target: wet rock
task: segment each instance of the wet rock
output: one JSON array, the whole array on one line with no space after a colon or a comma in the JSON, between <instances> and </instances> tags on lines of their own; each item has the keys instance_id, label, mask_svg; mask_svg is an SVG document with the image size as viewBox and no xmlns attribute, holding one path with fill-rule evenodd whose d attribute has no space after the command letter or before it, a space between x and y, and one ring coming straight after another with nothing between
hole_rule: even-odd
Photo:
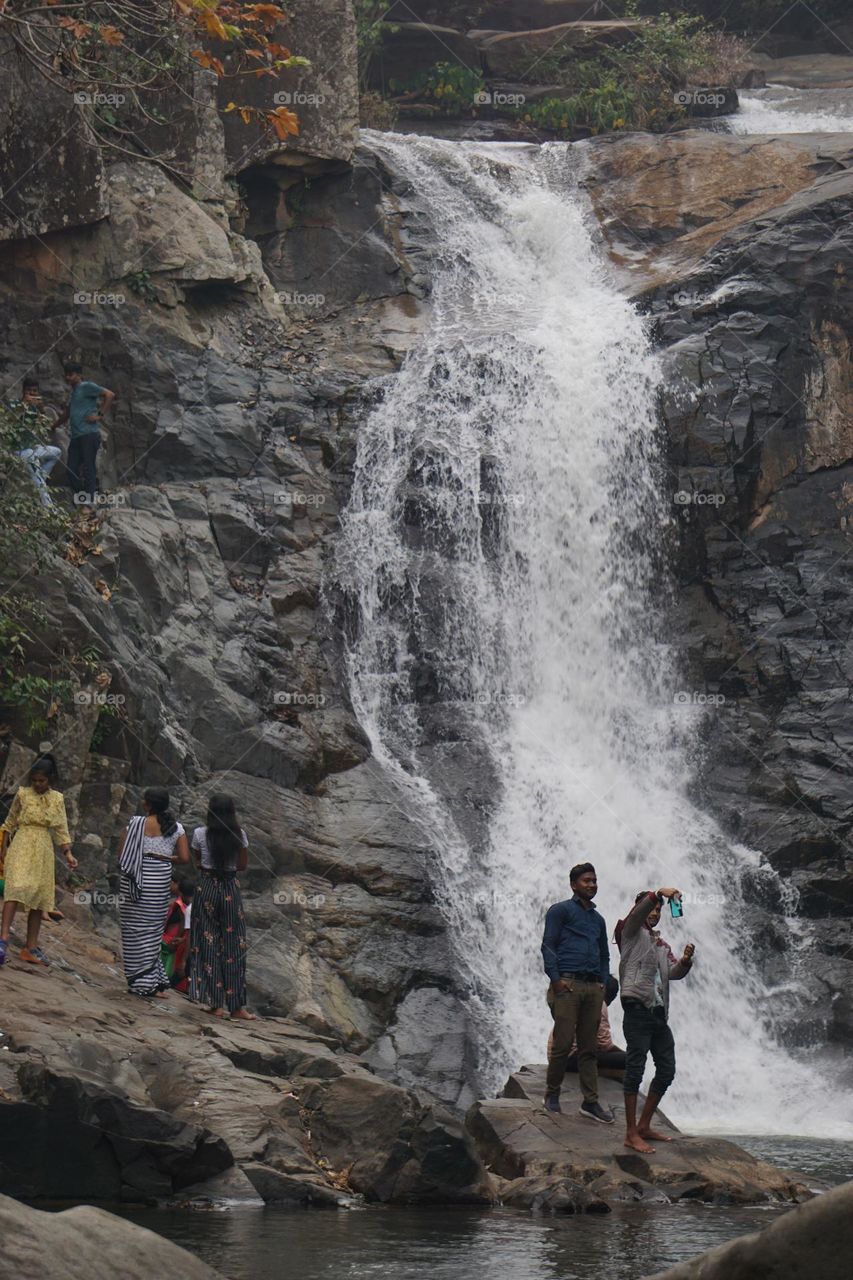
<instances>
[{"instance_id":1,"label":"wet rock","mask_svg":"<svg viewBox=\"0 0 853 1280\"><path fill-rule=\"evenodd\" d=\"M849 1251L853 1242L853 1184L849 1183L829 1191L777 1218L763 1231L739 1238L654 1276L649 1280L755 1280L759 1277L791 1276L799 1273L820 1276L820 1280L845 1280L849 1272Z\"/></svg>"},{"instance_id":2,"label":"wet rock","mask_svg":"<svg viewBox=\"0 0 853 1280\"><path fill-rule=\"evenodd\" d=\"M529 1066L512 1075L501 1098L476 1102L469 1111L465 1122L487 1167L500 1177L512 1180L509 1194L534 1211L600 1211L615 1201L673 1202L684 1199L733 1204L798 1202L811 1194L794 1176L755 1159L734 1144L720 1139L696 1138L681 1134L660 1112L655 1122L674 1136L671 1144L659 1144L653 1158L629 1151L621 1144L624 1133L624 1100L619 1084L603 1077L599 1081L600 1098L617 1116L613 1126L591 1124L577 1114L581 1096L575 1079L567 1077L563 1087L561 1115L544 1109L545 1066ZM502 1185L501 1195L505 1200L508 1189Z\"/></svg>"},{"instance_id":3,"label":"wet rock","mask_svg":"<svg viewBox=\"0 0 853 1280\"><path fill-rule=\"evenodd\" d=\"M638 21L602 21L575 21L533 30L507 32L483 30L471 32L470 37L482 56L486 71L491 75L524 81L535 78L536 66L546 54L555 54L562 60L592 56L602 46L626 44L642 32L642 23Z\"/></svg>"},{"instance_id":4,"label":"wet rock","mask_svg":"<svg viewBox=\"0 0 853 1280\"><path fill-rule=\"evenodd\" d=\"M430 1103L421 1095L380 1082L364 1073L355 1073L325 1086L316 1086L305 1095L313 1141L335 1169L346 1168L349 1185L370 1200L401 1203L458 1202L486 1204L494 1200L494 1193L473 1144L460 1123L449 1111Z\"/></svg>"},{"instance_id":5,"label":"wet rock","mask_svg":"<svg viewBox=\"0 0 853 1280\"><path fill-rule=\"evenodd\" d=\"M4 1269L21 1280L53 1280L60 1274L67 1280L112 1280L117 1274L129 1280L145 1280L154 1272L165 1275L179 1274L187 1280L217 1280L221 1275L188 1252L159 1235L100 1209L87 1206L70 1209L60 1213L39 1211L2 1195L0 1199L0 1230L3 1239Z\"/></svg>"}]
</instances>

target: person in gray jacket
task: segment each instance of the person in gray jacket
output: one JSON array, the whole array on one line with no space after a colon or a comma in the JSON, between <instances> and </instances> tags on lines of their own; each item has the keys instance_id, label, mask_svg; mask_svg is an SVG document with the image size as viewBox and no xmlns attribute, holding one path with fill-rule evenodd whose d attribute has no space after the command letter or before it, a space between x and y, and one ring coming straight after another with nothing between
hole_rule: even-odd
<instances>
[{"instance_id":1,"label":"person in gray jacket","mask_svg":"<svg viewBox=\"0 0 853 1280\"><path fill-rule=\"evenodd\" d=\"M669 947L654 931L659 921L663 901L680 895L676 888L661 888L656 892L644 891L639 894L629 915L616 926L615 938L620 951L619 979L623 1011L623 1032L626 1043L626 1065L623 1083L626 1118L625 1146L645 1154L655 1152L646 1140L671 1141L667 1136L651 1128L654 1113L675 1075L675 1046L668 1020L669 981L684 978L690 970L695 949L693 943L688 943L680 960L676 959ZM655 1073L639 1122L636 1117L637 1098L650 1051L655 1067Z\"/></svg>"}]
</instances>

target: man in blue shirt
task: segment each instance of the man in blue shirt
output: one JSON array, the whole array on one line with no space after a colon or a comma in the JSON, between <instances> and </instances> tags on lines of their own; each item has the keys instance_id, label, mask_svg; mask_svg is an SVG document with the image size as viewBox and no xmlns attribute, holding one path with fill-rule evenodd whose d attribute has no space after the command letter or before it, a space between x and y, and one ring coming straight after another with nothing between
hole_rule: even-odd
<instances>
[{"instance_id":1,"label":"man in blue shirt","mask_svg":"<svg viewBox=\"0 0 853 1280\"><path fill-rule=\"evenodd\" d=\"M69 421L70 439L66 462L67 479L76 505L92 508L96 502L98 489L96 459L101 443L100 425L115 397L112 391L94 382L83 380L81 364L71 363L64 367L65 382L72 388L69 403L58 420L57 426Z\"/></svg>"},{"instance_id":2,"label":"man in blue shirt","mask_svg":"<svg viewBox=\"0 0 853 1280\"><path fill-rule=\"evenodd\" d=\"M605 922L592 903L597 890L597 876L591 863L582 863L573 867L570 873L572 898L551 906L546 915L542 952L545 971L551 980L547 998L554 1022L553 1044L548 1065L545 1105L549 1111L560 1112L560 1092L573 1042L577 1040L579 1078L583 1099L579 1114L601 1123L614 1123L613 1113L598 1102L597 1038L605 987L610 974L609 949Z\"/></svg>"}]
</instances>

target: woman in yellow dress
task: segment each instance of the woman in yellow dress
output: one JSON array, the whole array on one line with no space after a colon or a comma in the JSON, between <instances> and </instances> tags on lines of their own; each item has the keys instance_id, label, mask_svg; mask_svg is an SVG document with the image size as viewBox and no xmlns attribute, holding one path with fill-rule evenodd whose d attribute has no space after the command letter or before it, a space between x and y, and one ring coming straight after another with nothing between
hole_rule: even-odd
<instances>
[{"instance_id":1,"label":"woman in yellow dress","mask_svg":"<svg viewBox=\"0 0 853 1280\"><path fill-rule=\"evenodd\" d=\"M71 851L64 798L53 786L56 780L56 765L52 756L44 755L30 767L28 785L19 787L6 820L0 828L0 862L5 858L4 901L0 931L0 965L4 962L12 924L19 904L28 910L26 946L20 952L21 959L31 964L46 965L49 961L37 943L43 912L53 910L55 896L54 841L63 854L70 870L78 865Z\"/></svg>"}]
</instances>

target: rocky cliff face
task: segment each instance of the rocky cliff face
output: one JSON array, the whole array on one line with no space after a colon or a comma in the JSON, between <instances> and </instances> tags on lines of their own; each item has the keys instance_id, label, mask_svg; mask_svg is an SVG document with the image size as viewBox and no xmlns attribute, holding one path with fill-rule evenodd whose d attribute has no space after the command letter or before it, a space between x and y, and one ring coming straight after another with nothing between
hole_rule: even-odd
<instances>
[{"instance_id":1,"label":"rocky cliff face","mask_svg":"<svg viewBox=\"0 0 853 1280\"><path fill-rule=\"evenodd\" d=\"M46 399L62 402L61 363L73 357L118 396L100 466L110 497L73 556L38 569L24 538L18 566L44 616L28 643L31 666L80 683L76 654L94 654L73 700L54 712L40 736L12 711L3 792L12 791L40 739L49 739L59 760L80 859L77 901L62 899L73 925L116 942L113 857L115 837L146 784L168 785L186 826L200 821L212 787L234 792L252 837L253 863L248 885L252 996L262 1013L291 1015L356 1051L377 1043L406 995L420 1005L423 1034L406 1052L426 1059L452 969L426 874L424 842L388 780L377 771L341 680L338 630L321 599L323 564L352 465L355 414L366 381L393 372L410 338L418 307L382 176L368 159L352 160L356 116L354 43L350 9L332 0L308 23L297 16L292 44L317 56L293 94L325 91L334 101L333 114L304 115L298 140L259 152L251 136L244 151L213 108L210 84L182 138L185 182L149 162L118 159L101 145L71 101L67 142L50 161L54 102L40 108L26 69L16 64L6 88L11 126L5 145L22 204L8 204L2 259L4 384L11 393L24 373L37 372ZM464 1071L448 1051L432 1076L434 1089L455 1103ZM392 1072L397 1054L386 1039L379 1062ZM115 716L101 714L107 681Z\"/></svg>"}]
</instances>

